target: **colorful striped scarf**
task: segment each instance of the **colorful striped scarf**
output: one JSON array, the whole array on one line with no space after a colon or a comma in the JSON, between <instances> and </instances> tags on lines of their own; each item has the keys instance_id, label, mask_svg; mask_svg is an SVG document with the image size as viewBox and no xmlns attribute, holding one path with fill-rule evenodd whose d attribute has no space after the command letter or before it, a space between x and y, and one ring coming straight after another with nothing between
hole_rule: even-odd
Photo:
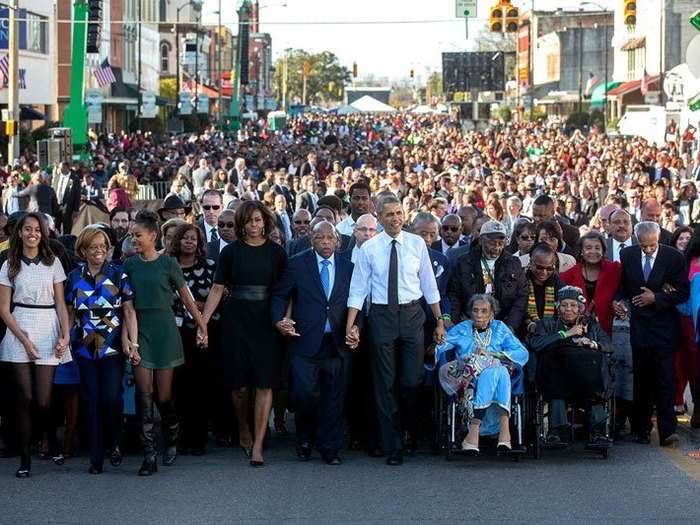
<instances>
[{"instance_id":1,"label":"colorful striped scarf","mask_svg":"<svg viewBox=\"0 0 700 525\"><path fill-rule=\"evenodd\" d=\"M545 299L543 317L545 319L554 317L555 313L555 294L553 286L545 286ZM529 319L534 322L540 320L537 308L537 304L533 282L529 280L528 306L527 304Z\"/></svg>"}]
</instances>

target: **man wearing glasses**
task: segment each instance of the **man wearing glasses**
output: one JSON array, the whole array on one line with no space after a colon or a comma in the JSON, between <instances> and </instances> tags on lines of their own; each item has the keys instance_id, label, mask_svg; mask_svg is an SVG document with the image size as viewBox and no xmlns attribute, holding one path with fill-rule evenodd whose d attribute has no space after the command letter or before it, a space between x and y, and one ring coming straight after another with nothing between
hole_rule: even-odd
<instances>
[{"instance_id":1,"label":"man wearing glasses","mask_svg":"<svg viewBox=\"0 0 700 525\"><path fill-rule=\"evenodd\" d=\"M455 214L449 214L442 218L440 229L440 239L433 242L429 247L434 250L444 255L446 255L448 251L464 244L461 240L462 228L461 218Z\"/></svg>"},{"instance_id":2,"label":"man wearing glasses","mask_svg":"<svg viewBox=\"0 0 700 525\"><path fill-rule=\"evenodd\" d=\"M294 214L292 218L292 240L296 240L308 234L312 218L310 212L305 209L298 209Z\"/></svg>"},{"instance_id":3,"label":"man wearing glasses","mask_svg":"<svg viewBox=\"0 0 700 525\"><path fill-rule=\"evenodd\" d=\"M203 220L199 225L205 236L205 240L207 244L207 255L209 259L217 260L220 249L220 235L218 231L218 219L222 212L223 208L223 199L221 193L217 190L207 190L202 193L200 201L203 214Z\"/></svg>"}]
</instances>

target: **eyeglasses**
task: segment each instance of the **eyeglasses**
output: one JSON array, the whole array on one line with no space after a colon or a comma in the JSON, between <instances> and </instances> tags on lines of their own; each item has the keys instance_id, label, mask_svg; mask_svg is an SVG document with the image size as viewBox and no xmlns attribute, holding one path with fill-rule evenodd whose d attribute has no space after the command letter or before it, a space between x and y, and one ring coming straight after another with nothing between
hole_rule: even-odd
<instances>
[{"instance_id":1,"label":"eyeglasses","mask_svg":"<svg viewBox=\"0 0 700 525\"><path fill-rule=\"evenodd\" d=\"M462 229L458 226L447 226L443 225L441 228L446 231L457 232L461 230Z\"/></svg>"},{"instance_id":2,"label":"eyeglasses","mask_svg":"<svg viewBox=\"0 0 700 525\"><path fill-rule=\"evenodd\" d=\"M356 230L362 233L370 233L375 232L378 230L376 228L364 227L357 227Z\"/></svg>"},{"instance_id":3,"label":"eyeglasses","mask_svg":"<svg viewBox=\"0 0 700 525\"><path fill-rule=\"evenodd\" d=\"M551 272L549 273L554 272L556 268L553 266L545 266L537 264L534 264L534 269L538 271Z\"/></svg>"},{"instance_id":4,"label":"eyeglasses","mask_svg":"<svg viewBox=\"0 0 700 525\"><path fill-rule=\"evenodd\" d=\"M309 225L311 221L309 220L293 220L294 224L300 225L304 224L305 225Z\"/></svg>"},{"instance_id":5,"label":"eyeglasses","mask_svg":"<svg viewBox=\"0 0 700 525\"><path fill-rule=\"evenodd\" d=\"M215 210L215 211L220 209L221 207L221 205L203 205L202 208L206 211Z\"/></svg>"},{"instance_id":6,"label":"eyeglasses","mask_svg":"<svg viewBox=\"0 0 700 525\"><path fill-rule=\"evenodd\" d=\"M234 228L235 226L235 222L231 221L232 222L218 222L218 227L221 228Z\"/></svg>"}]
</instances>

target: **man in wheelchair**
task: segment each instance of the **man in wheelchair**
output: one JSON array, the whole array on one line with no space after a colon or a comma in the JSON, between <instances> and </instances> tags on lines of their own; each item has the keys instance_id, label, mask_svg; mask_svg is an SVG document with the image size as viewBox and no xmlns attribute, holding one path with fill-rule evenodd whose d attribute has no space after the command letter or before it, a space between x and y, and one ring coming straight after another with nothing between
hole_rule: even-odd
<instances>
[{"instance_id":1,"label":"man in wheelchair","mask_svg":"<svg viewBox=\"0 0 700 525\"><path fill-rule=\"evenodd\" d=\"M479 454L479 435L498 435L498 452L507 452L511 450L509 419L511 408L511 381L516 374L522 375L522 368L528 360L527 350L504 322L494 319L498 312L498 303L493 296L486 294L476 294L470 298L467 308L470 319L457 324L448 332L445 342L436 348L436 357L439 364L446 352L454 350L455 359L441 365L439 371L441 387L449 395L458 397L460 427L468 427L468 432L462 443L462 449L473 456Z\"/></svg>"},{"instance_id":2,"label":"man in wheelchair","mask_svg":"<svg viewBox=\"0 0 700 525\"><path fill-rule=\"evenodd\" d=\"M589 438L586 448L594 450L611 447L612 442L606 431L606 424L609 416L606 403L610 397L612 378L610 365L612 353L611 341L594 317L586 312L586 301L580 288L565 285L557 294L557 317L538 321L529 339L529 347L536 357L536 385L543 399L549 403L549 431L547 437L547 445L565 445L568 434L567 401L581 403L585 406Z\"/></svg>"}]
</instances>

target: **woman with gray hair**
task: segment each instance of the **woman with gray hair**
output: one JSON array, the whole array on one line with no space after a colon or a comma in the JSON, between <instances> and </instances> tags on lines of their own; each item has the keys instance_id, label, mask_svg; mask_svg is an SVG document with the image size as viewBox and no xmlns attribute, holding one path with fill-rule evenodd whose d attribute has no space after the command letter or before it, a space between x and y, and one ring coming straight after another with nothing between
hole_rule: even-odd
<instances>
[{"instance_id":1,"label":"woman with gray hair","mask_svg":"<svg viewBox=\"0 0 700 525\"><path fill-rule=\"evenodd\" d=\"M525 348L504 322L495 319L499 305L491 294L475 294L470 298L467 308L470 319L457 324L448 332L445 342L436 348L437 357L450 350L455 350L455 360L440 367L440 380L444 390L449 394L460 395L459 407L461 419L469 430L462 443L462 449L476 456L479 452L479 435L498 435L498 451L511 451L511 440L509 422L511 403L511 372L523 367L529 358ZM466 390L470 383L476 386L473 400Z\"/></svg>"}]
</instances>

